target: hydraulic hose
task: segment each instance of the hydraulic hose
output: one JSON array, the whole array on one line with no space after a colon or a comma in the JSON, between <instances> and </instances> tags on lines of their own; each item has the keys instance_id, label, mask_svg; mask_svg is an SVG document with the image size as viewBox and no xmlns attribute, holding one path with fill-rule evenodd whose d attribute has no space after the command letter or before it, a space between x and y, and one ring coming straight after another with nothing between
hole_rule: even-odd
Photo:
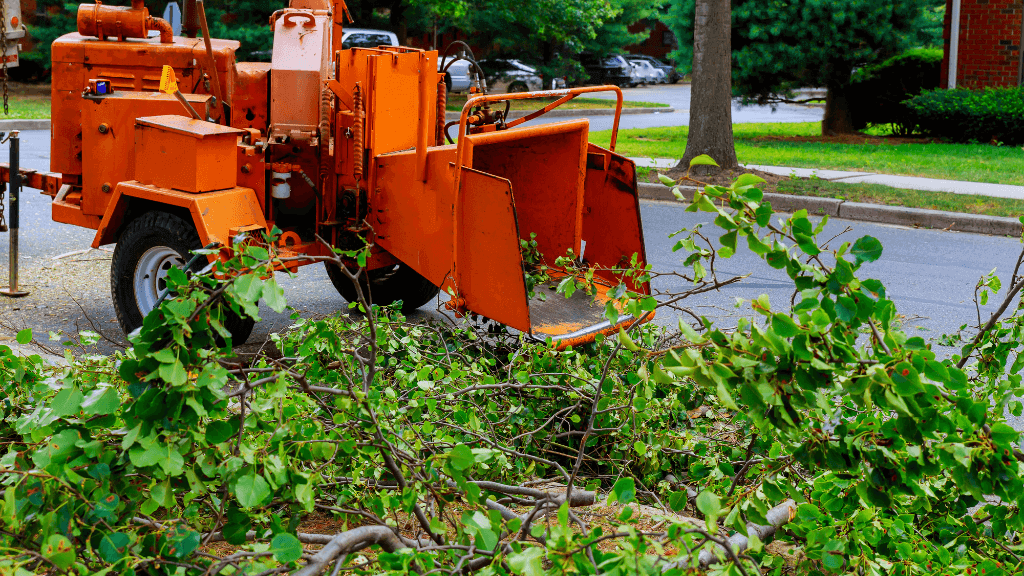
<instances>
[{"instance_id":1,"label":"hydraulic hose","mask_svg":"<svg viewBox=\"0 0 1024 576\"><path fill-rule=\"evenodd\" d=\"M353 175L357 183L362 180L364 164L364 146L363 137L365 113L363 107L363 100L359 84L357 83L353 95L353 109L354 113L353 128Z\"/></svg>"},{"instance_id":2,"label":"hydraulic hose","mask_svg":"<svg viewBox=\"0 0 1024 576\"><path fill-rule=\"evenodd\" d=\"M446 105L447 96L446 91L446 85L443 79L438 82L437 89L437 103L435 135L435 146L444 145Z\"/></svg>"}]
</instances>

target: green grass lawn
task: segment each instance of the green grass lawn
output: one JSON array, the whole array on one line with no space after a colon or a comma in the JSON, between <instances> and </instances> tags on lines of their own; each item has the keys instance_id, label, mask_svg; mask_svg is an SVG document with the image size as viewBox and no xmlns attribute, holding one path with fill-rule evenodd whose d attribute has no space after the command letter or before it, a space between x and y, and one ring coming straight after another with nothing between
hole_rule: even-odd
<instances>
[{"instance_id":1,"label":"green grass lawn","mask_svg":"<svg viewBox=\"0 0 1024 576\"><path fill-rule=\"evenodd\" d=\"M10 94L9 101L9 114L4 116L0 109L0 119L48 119L50 116L50 100L49 96L32 95L24 95Z\"/></svg>"},{"instance_id":2,"label":"green grass lawn","mask_svg":"<svg viewBox=\"0 0 1024 576\"><path fill-rule=\"evenodd\" d=\"M769 139L773 137L820 136L820 123L766 123L733 125L736 151L740 163L808 168L831 169L918 176L955 180L1024 185L1024 149L986 144L950 144L928 143L889 144L800 142ZM625 130L619 132L617 152L635 157L680 158L684 153L688 128L684 126ZM591 142L607 146L611 131L591 132Z\"/></svg>"},{"instance_id":3,"label":"green grass lawn","mask_svg":"<svg viewBox=\"0 0 1024 576\"><path fill-rule=\"evenodd\" d=\"M558 107L562 109L587 109L614 108L615 100L592 98L578 97ZM537 109L557 100L557 98L542 98L523 101L513 102L513 109ZM446 103L446 111L461 111L467 99L467 94L449 94ZM668 107L668 104L637 101L623 101L623 108L651 107ZM498 103L503 108L505 103Z\"/></svg>"}]
</instances>

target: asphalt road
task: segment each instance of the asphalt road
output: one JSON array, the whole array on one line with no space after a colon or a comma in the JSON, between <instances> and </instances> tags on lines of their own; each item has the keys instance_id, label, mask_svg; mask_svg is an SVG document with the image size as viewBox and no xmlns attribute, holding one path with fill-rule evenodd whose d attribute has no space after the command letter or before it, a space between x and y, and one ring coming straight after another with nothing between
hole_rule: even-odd
<instances>
[{"instance_id":1,"label":"asphalt road","mask_svg":"<svg viewBox=\"0 0 1024 576\"><path fill-rule=\"evenodd\" d=\"M1008 275L1020 248L1019 240L962 233L912 229L833 219L825 231L829 236L851 228L842 238L852 240L865 234L880 238L886 249L878 262L865 265L861 275L881 279L896 302L909 330L929 339L957 329L963 324L976 323L977 314L971 299L978 277L994 268ZM21 232L21 283L33 293L23 300L0 299L0 337L29 326L42 338L51 330L71 334L80 329L95 329L116 341L121 338L109 297L109 248L67 255L89 247L94 232L51 222L48 197L29 190L23 196ZM749 309L735 309L735 298L752 298L766 292L774 306L786 307L792 293L784 273L770 268L743 249L737 255L721 264L720 274L752 274L743 282L694 299L691 303L698 314L707 315L728 326ZM684 212L681 205L659 202L642 202L642 213L648 256L656 270L679 270L683 255L671 252L670 232L705 221L711 227L709 216ZM293 278L281 278L290 304L304 316L331 314L345 308L345 302L334 290L321 266L308 266ZM48 133L25 131L22 135L23 166L46 170L48 163ZM262 342L271 331L284 330L290 323L288 316L264 309L265 322L257 326L252 342ZM8 234L0 234L0 285L7 283ZM666 291L678 287L666 280L655 287ZM114 344L102 342L97 351L110 352ZM661 314L659 322L674 323L669 314ZM7 161L5 145L0 160Z\"/></svg>"},{"instance_id":2,"label":"asphalt road","mask_svg":"<svg viewBox=\"0 0 1024 576\"><path fill-rule=\"evenodd\" d=\"M645 128L688 125L691 93L691 85L682 83L623 89L624 99L632 101L653 102L667 104L676 111L669 113L635 114L622 115L619 129ZM791 122L821 122L825 110L821 107L781 104L775 107L767 106L743 106L738 99L733 102L732 115L732 123ZM611 130L613 123L613 116L595 116L590 118L590 131ZM586 95L590 97L614 99L614 93L596 93ZM533 123L546 123L558 121L559 119L542 117Z\"/></svg>"}]
</instances>

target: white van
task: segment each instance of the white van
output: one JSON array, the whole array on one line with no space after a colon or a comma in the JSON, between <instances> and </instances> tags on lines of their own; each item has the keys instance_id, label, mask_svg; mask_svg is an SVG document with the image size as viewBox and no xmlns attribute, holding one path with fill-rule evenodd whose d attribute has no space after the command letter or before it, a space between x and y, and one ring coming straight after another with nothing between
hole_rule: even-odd
<instances>
[{"instance_id":1,"label":"white van","mask_svg":"<svg viewBox=\"0 0 1024 576\"><path fill-rule=\"evenodd\" d=\"M399 46L397 35L392 32L381 30L353 28L348 28L343 30L342 43L343 50L354 47L374 48L381 46ZM451 64L448 68L445 79L448 92L460 92L468 90L471 85L470 64L463 59L452 63L450 58L445 62ZM438 63L438 71L441 71L441 60L439 56Z\"/></svg>"}]
</instances>

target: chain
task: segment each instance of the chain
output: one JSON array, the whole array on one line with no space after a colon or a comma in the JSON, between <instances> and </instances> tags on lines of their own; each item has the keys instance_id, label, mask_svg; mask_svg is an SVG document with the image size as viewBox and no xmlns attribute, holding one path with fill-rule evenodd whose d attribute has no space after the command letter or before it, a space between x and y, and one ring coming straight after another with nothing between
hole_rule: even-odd
<instances>
[{"instance_id":1,"label":"chain","mask_svg":"<svg viewBox=\"0 0 1024 576\"><path fill-rule=\"evenodd\" d=\"M4 216L5 198L5 194L7 190L7 183L0 180L0 232L7 232L8 230ZM6 134L4 132L0 132L0 145L4 144L10 138L5 138ZM1 5L5 0L0 0Z\"/></svg>"},{"instance_id":2,"label":"chain","mask_svg":"<svg viewBox=\"0 0 1024 576\"><path fill-rule=\"evenodd\" d=\"M0 22L2 22L2 26L0 26L0 59L2 59L2 74L3 110L5 115L9 115L8 90L7 34L6 32L8 24L6 16L6 0L0 0ZM2 225L2 214L0 214L0 225Z\"/></svg>"}]
</instances>

